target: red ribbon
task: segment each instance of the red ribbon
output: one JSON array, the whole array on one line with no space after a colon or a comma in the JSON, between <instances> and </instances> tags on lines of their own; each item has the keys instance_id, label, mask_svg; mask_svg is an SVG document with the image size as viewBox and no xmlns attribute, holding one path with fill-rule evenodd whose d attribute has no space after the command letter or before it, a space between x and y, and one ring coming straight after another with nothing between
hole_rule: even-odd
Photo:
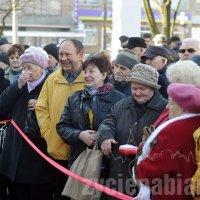
<instances>
[{"instance_id":1,"label":"red ribbon","mask_svg":"<svg viewBox=\"0 0 200 200\"><path fill-rule=\"evenodd\" d=\"M53 160L47 156L36 147L32 142L23 132L18 126L13 119L12 121L11 119L11 123L14 127L26 141L38 154L54 167L56 168L68 176L70 176L76 180L84 184L101 192L105 193L110 196L117 198L115 199L128 200L136 200L136 198L134 198L119 192L111 189L100 184L96 182L90 180L86 178L82 177L67 169L57 163Z\"/></svg>"}]
</instances>

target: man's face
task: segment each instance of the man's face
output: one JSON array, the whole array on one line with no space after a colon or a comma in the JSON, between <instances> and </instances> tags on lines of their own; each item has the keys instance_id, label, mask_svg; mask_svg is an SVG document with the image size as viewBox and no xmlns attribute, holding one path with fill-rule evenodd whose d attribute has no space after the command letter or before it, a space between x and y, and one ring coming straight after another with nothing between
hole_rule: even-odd
<instances>
[{"instance_id":1,"label":"man's face","mask_svg":"<svg viewBox=\"0 0 200 200\"><path fill-rule=\"evenodd\" d=\"M196 42L190 41L192 42L183 42L179 50L179 54L180 60L187 60L192 59L190 58L194 55L199 55L199 49L198 44L194 43Z\"/></svg>"},{"instance_id":2,"label":"man's face","mask_svg":"<svg viewBox=\"0 0 200 200\"><path fill-rule=\"evenodd\" d=\"M177 48L179 44L179 41L172 41L170 44L171 49Z\"/></svg>"},{"instance_id":3,"label":"man's face","mask_svg":"<svg viewBox=\"0 0 200 200\"><path fill-rule=\"evenodd\" d=\"M167 61L165 60L166 59L160 56L157 56L152 59L148 59L148 57L145 62L145 63L150 65L156 69L156 70L160 70L161 69L165 66Z\"/></svg>"},{"instance_id":4,"label":"man's face","mask_svg":"<svg viewBox=\"0 0 200 200\"><path fill-rule=\"evenodd\" d=\"M136 54L138 62L139 61L141 60L141 58L146 50L146 48L139 47L135 47L134 49L133 47L133 52Z\"/></svg>"},{"instance_id":5,"label":"man's face","mask_svg":"<svg viewBox=\"0 0 200 200\"><path fill-rule=\"evenodd\" d=\"M154 93L154 90L148 86L146 86L146 85L134 82L132 82L131 85L131 90L133 98L138 104L143 104L147 102L152 97Z\"/></svg>"},{"instance_id":6,"label":"man's face","mask_svg":"<svg viewBox=\"0 0 200 200\"><path fill-rule=\"evenodd\" d=\"M126 77L130 76L131 72L132 71L128 68L121 65L115 64L114 67L113 71L114 77L115 80L119 82L125 81Z\"/></svg>"},{"instance_id":7,"label":"man's face","mask_svg":"<svg viewBox=\"0 0 200 200\"><path fill-rule=\"evenodd\" d=\"M75 72L79 69L81 62L83 59L83 51L79 52L78 52L73 43L74 42L68 41L64 41L61 45L59 49L59 58L60 66L62 67L63 71L65 71L69 73Z\"/></svg>"},{"instance_id":8,"label":"man's face","mask_svg":"<svg viewBox=\"0 0 200 200\"><path fill-rule=\"evenodd\" d=\"M144 38L145 40L146 45L149 46L153 44L151 43L153 43L151 38Z\"/></svg>"}]
</instances>

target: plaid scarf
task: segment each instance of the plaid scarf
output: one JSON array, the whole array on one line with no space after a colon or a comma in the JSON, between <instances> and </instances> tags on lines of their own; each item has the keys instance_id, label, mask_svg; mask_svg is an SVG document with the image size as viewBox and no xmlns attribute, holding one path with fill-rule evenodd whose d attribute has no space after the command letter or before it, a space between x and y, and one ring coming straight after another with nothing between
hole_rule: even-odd
<instances>
[{"instance_id":1,"label":"plaid scarf","mask_svg":"<svg viewBox=\"0 0 200 200\"><path fill-rule=\"evenodd\" d=\"M111 83L106 83L101 87L100 87L97 89L96 90L90 87L86 87L83 92L82 97L82 98L89 97L93 97L93 98L98 95L103 95L108 93L112 90L113 86Z\"/></svg>"}]
</instances>

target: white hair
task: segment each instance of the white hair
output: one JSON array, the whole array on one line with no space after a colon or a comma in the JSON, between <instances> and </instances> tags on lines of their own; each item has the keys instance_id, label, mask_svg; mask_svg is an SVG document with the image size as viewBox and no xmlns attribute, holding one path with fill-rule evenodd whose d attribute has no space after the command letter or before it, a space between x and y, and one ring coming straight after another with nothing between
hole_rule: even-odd
<instances>
[{"instance_id":1,"label":"white hair","mask_svg":"<svg viewBox=\"0 0 200 200\"><path fill-rule=\"evenodd\" d=\"M200 67L194 62L190 60L187 60L183 61L179 61L169 66L168 67L167 72L166 70L166 75L170 83L179 83L192 84L200 87Z\"/></svg>"},{"instance_id":2,"label":"white hair","mask_svg":"<svg viewBox=\"0 0 200 200\"><path fill-rule=\"evenodd\" d=\"M192 46L196 47L198 51L200 48L200 40L199 39L191 38L186 38L182 40L182 44L180 48L186 44L190 44Z\"/></svg>"}]
</instances>

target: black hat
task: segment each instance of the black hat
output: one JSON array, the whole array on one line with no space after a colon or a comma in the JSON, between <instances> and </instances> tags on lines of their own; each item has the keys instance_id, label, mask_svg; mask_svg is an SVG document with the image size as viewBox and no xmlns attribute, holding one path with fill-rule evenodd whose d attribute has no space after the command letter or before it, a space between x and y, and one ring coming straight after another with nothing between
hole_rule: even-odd
<instances>
[{"instance_id":1,"label":"black hat","mask_svg":"<svg viewBox=\"0 0 200 200\"><path fill-rule=\"evenodd\" d=\"M51 43L52 44L49 44L45 46L44 47L43 49L49 54L53 56L58 62L59 60L59 52L58 48L55 44Z\"/></svg>"},{"instance_id":2,"label":"black hat","mask_svg":"<svg viewBox=\"0 0 200 200\"><path fill-rule=\"evenodd\" d=\"M130 37L128 43L127 47L128 49L132 49L136 47L148 48L147 47L147 46L145 42L144 38L140 37Z\"/></svg>"},{"instance_id":3,"label":"black hat","mask_svg":"<svg viewBox=\"0 0 200 200\"><path fill-rule=\"evenodd\" d=\"M0 62L2 62L8 65L9 67L10 65L10 63L8 55L7 56L6 52L2 51L0 51Z\"/></svg>"},{"instance_id":4,"label":"black hat","mask_svg":"<svg viewBox=\"0 0 200 200\"><path fill-rule=\"evenodd\" d=\"M0 39L0 46L6 44L8 44L9 43L7 39L3 37L1 38Z\"/></svg>"},{"instance_id":5,"label":"black hat","mask_svg":"<svg viewBox=\"0 0 200 200\"><path fill-rule=\"evenodd\" d=\"M200 55L195 55L191 57L191 60L196 63L196 64L200 66Z\"/></svg>"},{"instance_id":6,"label":"black hat","mask_svg":"<svg viewBox=\"0 0 200 200\"><path fill-rule=\"evenodd\" d=\"M152 38L152 34L150 33L144 33L142 36L142 38Z\"/></svg>"},{"instance_id":7,"label":"black hat","mask_svg":"<svg viewBox=\"0 0 200 200\"><path fill-rule=\"evenodd\" d=\"M128 43L129 37L128 37L124 35L123 35L119 37L120 43L121 41L121 46L125 48L126 48Z\"/></svg>"},{"instance_id":8,"label":"black hat","mask_svg":"<svg viewBox=\"0 0 200 200\"><path fill-rule=\"evenodd\" d=\"M135 54L132 53L127 51L121 51L117 56L115 62L117 64L130 69L132 70L133 66L137 64L138 64L138 62L136 58Z\"/></svg>"},{"instance_id":9,"label":"black hat","mask_svg":"<svg viewBox=\"0 0 200 200\"><path fill-rule=\"evenodd\" d=\"M169 58L171 54L171 52L166 48L162 46L149 46L142 57L141 56L142 61L144 59L152 59L157 56L161 56L167 59L169 59Z\"/></svg>"},{"instance_id":10,"label":"black hat","mask_svg":"<svg viewBox=\"0 0 200 200\"><path fill-rule=\"evenodd\" d=\"M179 36L172 36L170 39L170 43L173 42L177 41L181 41Z\"/></svg>"}]
</instances>

